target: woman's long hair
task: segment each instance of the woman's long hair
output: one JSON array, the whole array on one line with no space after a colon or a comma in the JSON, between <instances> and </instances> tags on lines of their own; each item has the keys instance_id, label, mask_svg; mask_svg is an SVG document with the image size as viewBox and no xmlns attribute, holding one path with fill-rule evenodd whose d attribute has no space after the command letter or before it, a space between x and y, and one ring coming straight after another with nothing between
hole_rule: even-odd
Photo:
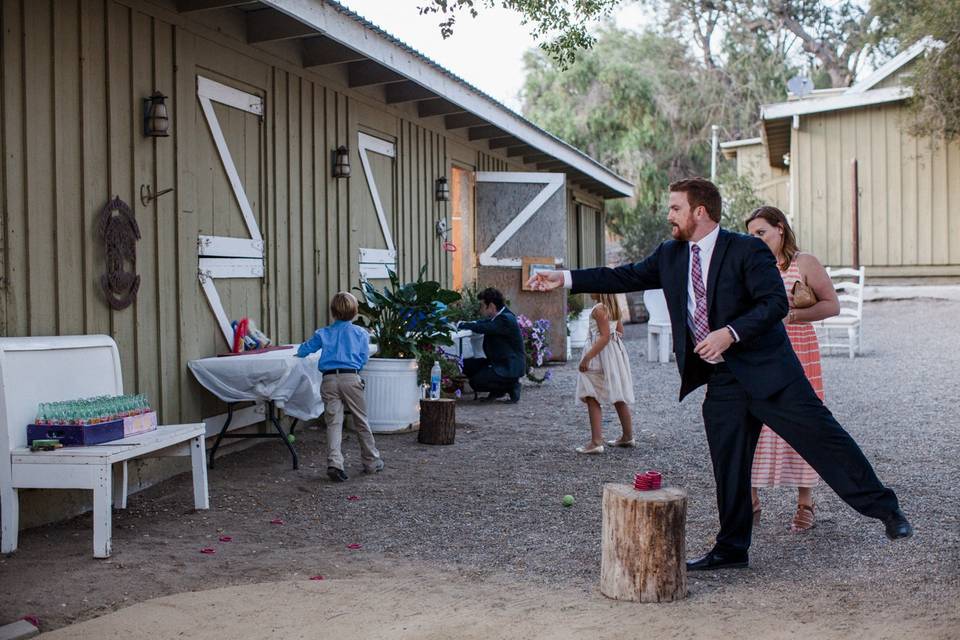
<instances>
[{"instance_id":1,"label":"woman's long hair","mask_svg":"<svg viewBox=\"0 0 960 640\"><path fill-rule=\"evenodd\" d=\"M781 251L784 261L778 264L781 271L786 271L799 251L794 233L784 213L776 207L765 205L754 210L744 221L744 229L748 228L750 222L759 218L765 220L770 226L783 228L783 235Z\"/></svg>"}]
</instances>

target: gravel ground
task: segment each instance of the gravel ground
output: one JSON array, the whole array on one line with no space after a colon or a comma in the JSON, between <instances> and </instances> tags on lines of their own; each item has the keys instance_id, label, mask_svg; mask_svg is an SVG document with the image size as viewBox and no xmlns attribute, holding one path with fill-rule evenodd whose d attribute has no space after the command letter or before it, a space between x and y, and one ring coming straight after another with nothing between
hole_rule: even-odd
<instances>
[{"instance_id":1,"label":"gravel ground","mask_svg":"<svg viewBox=\"0 0 960 640\"><path fill-rule=\"evenodd\" d=\"M594 592L599 579L601 495L604 482L631 482L634 473L651 468L662 471L665 484L686 488L690 496L686 543L691 556L709 548L717 526L713 479L700 414L702 389L679 405L677 367L646 362L645 325L626 327L637 395L634 417L639 447L580 457L572 449L589 438L585 409L573 400L576 365L554 366L554 380L541 387L526 386L520 405L460 401L456 445L445 447L418 445L415 434L383 435L376 438L388 468L377 476L363 476L354 437L344 443L350 482L335 485L326 480L322 430L309 425L297 439L302 469L291 472L285 450L270 442L224 458L210 474L211 510L192 512L188 474L131 497L127 512L114 512L114 558L100 562L90 560L90 516L21 533L21 551L0 561L0 623L35 613L52 628L160 595L237 584L294 578L315 573L351 577L389 572L391 564L411 563L457 571L469 580L497 579ZM800 623L829 615L839 636L862 620L879 614L916 622L919 638L924 628L954 628L960 638L960 499L958 495L960 354L944 337L956 336L960 303L924 300L865 304L865 353L853 361L839 355L823 358L827 404L864 449L882 479L895 489L917 532L911 541L887 542L881 523L861 517L823 486L816 489L817 527L802 536L786 530L796 504L793 489L764 491L763 519L754 535L750 569L691 575L689 603L713 607L722 619L745 607L779 610L787 621ZM604 415L607 438L620 433L614 411ZM560 505L563 494L575 495L576 504L567 510ZM198 549L216 545L218 555L201 556ZM217 544L221 532L235 537L233 543ZM350 543L362 543L362 551L345 550ZM268 524L279 516L284 526Z\"/></svg>"}]
</instances>

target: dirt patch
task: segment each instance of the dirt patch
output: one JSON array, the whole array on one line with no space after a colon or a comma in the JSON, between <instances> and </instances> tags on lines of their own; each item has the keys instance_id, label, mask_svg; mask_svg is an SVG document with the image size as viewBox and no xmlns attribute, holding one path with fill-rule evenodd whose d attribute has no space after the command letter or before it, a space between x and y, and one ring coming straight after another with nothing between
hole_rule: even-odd
<instances>
[{"instance_id":1,"label":"dirt patch","mask_svg":"<svg viewBox=\"0 0 960 640\"><path fill-rule=\"evenodd\" d=\"M547 639L570 638L643 638L686 639L745 637L775 639L795 638L800 634L814 638L842 635L846 639L906 638L917 629L915 620L905 619L893 611L874 614L850 613L841 632L830 617L814 615L802 622L784 621L779 608L758 601L727 615L698 597L675 604L647 605L612 601L600 595L559 590L508 580L486 579L480 581L453 574L394 564L389 575L318 582L296 581L240 586L160 598L41 636L50 640L64 639L81 640L177 640L184 638L255 640L273 636L287 639L329 637L347 640L381 637L386 638L484 640L503 638ZM952 637L949 620L925 620L923 638Z\"/></svg>"}]
</instances>

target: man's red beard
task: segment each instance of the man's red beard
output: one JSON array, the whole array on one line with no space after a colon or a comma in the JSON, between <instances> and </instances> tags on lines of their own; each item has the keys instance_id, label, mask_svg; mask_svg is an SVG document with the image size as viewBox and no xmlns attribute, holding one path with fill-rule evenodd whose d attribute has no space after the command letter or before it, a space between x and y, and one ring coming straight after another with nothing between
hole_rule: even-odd
<instances>
[{"instance_id":1,"label":"man's red beard","mask_svg":"<svg viewBox=\"0 0 960 640\"><path fill-rule=\"evenodd\" d=\"M693 231L692 225L685 229L679 225L671 222L671 235L675 240L682 241L689 241L692 235Z\"/></svg>"}]
</instances>

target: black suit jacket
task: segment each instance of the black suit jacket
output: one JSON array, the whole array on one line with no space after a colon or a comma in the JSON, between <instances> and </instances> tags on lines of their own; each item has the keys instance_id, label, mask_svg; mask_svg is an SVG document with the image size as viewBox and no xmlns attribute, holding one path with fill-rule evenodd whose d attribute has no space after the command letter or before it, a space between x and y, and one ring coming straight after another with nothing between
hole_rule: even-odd
<instances>
[{"instance_id":1,"label":"black suit jacket","mask_svg":"<svg viewBox=\"0 0 960 640\"><path fill-rule=\"evenodd\" d=\"M781 321L789 311L786 292L773 254L760 239L721 229L712 256L707 281L708 322L711 331L730 325L741 338L722 355L730 370L751 396L766 399L804 374ZM671 320L674 351L681 374L680 399L708 380L712 368L695 353L688 321L688 292L689 242L669 240L663 243L648 257L641 262L614 268L601 268L572 271L572 293L615 293L663 288Z\"/></svg>"},{"instance_id":2,"label":"black suit jacket","mask_svg":"<svg viewBox=\"0 0 960 640\"><path fill-rule=\"evenodd\" d=\"M516 317L509 308L504 307L501 313L492 319L461 323L460 328L469 330L484 335L483 350L497 375L507 378L518 379L526 374L526 357L522 335Z\"/></svg>"}]
</instances>

